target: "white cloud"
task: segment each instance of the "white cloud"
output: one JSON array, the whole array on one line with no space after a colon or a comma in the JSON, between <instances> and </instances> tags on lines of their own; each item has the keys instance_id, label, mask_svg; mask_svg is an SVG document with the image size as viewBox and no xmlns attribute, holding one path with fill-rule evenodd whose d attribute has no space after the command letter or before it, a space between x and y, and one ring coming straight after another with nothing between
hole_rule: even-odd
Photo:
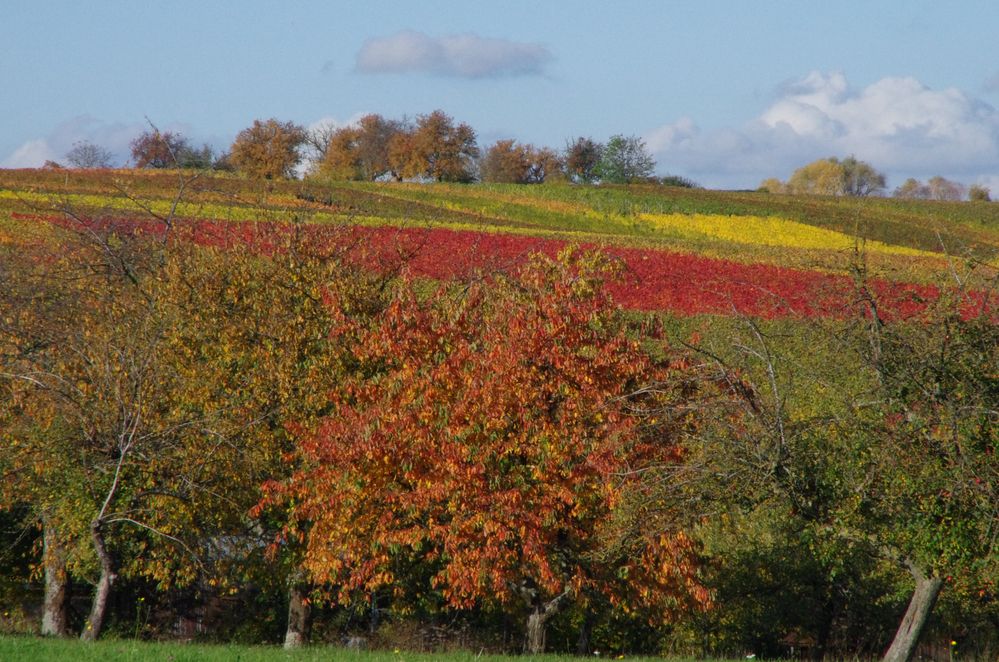
<instances>
[{"instance_id":1,"label":"white cloud","mask_svg":"<svg viewBox=\"0 0 999 662\"><path fill-rule=\"evenodd\" d=\"M59 157L45 139L34 139L24 143L0 163L3 168L30 168L42 166L47 160L57 160Z\"/></svg>"},{"instance_id":2,"label":"white cloud","mask_svg":"<svg viewBox=\"0 0 999 662\"><path fill-rule=\"evenodd\" d=\"M861 89L852 88L843 74L814 72L781 90L781 95L760 116L739 127L704 133L687 118L651 131L645 137L663 167L673 172L687 172L696 179L699 174L716 180L705 184L725 186L753 186L767 176L787 176L793 169L818 157L855 155L888 173L892 178L941 174L972 182L999 174L999 110L956 89L933 90L911 77L886 77Z\"/></svg>"},{"instance_id":3,"label":"white cloud","mask_svg":"<svg viewBox=\"0 0 999 662\"><path fill-rule=\"evenodd\" d=\"M61 161L76 142L87 141L111 151L117 164L126 163L130 153L129 144L132 139L150 127L140 124L107 123L87 115L82 115L64 121L45 137L28 140L0 162L0 167L13 168L41 167L46 160ZM176 130L172 128L163 130Z\"/></svg>"},{"instance_id":4,"label":"white cloud","mask_svg":"<svg viewBox=\"0 0 999 662\"><path fill-rule=\"evenodd\" d=\"M368 39L362 46L356 57L356 70L362 73L422 73L467 78L485 78L507 76L539 75L554 56L541 44L510 41L505 39L481 37L471 33L434 37L413 30L404 30L393 35Z\"/></svg>"}]
</instances>

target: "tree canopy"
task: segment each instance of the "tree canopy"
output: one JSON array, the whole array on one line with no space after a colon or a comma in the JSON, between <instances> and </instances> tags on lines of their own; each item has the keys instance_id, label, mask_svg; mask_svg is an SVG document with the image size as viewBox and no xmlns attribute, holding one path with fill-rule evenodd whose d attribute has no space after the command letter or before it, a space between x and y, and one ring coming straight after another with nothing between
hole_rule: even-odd
<instances>
[{"instance_id":1,"label":"tree canopy","mask_svg":"<svg viewBox=\"0 0 999 662\"><path fill-rule=\"evenodd\" d=\"M600 152L600 159L595 167L594 172L602 182L616 184L625 184L649 179L654 173L656 164L654 159L648 152L643 141L638 136L626 136L619 134L611 137Z\"/></svg>"},{"instance_id":2,"label":"tree canopy","mask_svg":"<svg viewBox=\"0 0 999 662\"><path fill-rule=\"evenodd\" d=\"M293 177L296 166L301 162L302 156L299 150L306 140L306 133L303 127L291 122L280 122L273 118L265 121L255 120L252 126L242 130L237 136L230 150L229 160L235 168L253 178L272 179Z\"/></svg>"},{"instance_id":3,"label":"tree canopy","mask_svg":"<svg viewBox=\"0 0 999 662\"><path fill-rule=\"evenodd\" d=\"M869 164L851 156L841 161L835 157L820 159L799 168L792 174L785 185L777 187L777 180L767 180L761 187L773 192L776 188L780 188L785 192L794 194L845 195L862 197L881 193L885 189L885 176L876 170Z\"/></svg>"},{"instance_id":4,"label":"tree canopy","mask_svg":"<svg viewBox=\"0 0 999 662\"><path fill-rule=\"evenodd\" d=\"M356 336L356 375L334 391L329 416L299 445L299 469L288 482L269 484L270 502L284 504L290 512L286 537L305 539L305 566L315 581L339 587L340 601L348 602L354 592L400 591L397 564L420 559L434 567L431 582L455 608L483 604L519 605L528 615L532 652L543 649L544 623L567 603L585 601L591 593L648 610L649 617L668 618L680 604L693 609L708 603L708 594L699 583L693 545L679 521L665 522L630 540L627 552L609 553L609 519L628 491L640 488L641 467L677 464L684 453L681 431L694 422L684 403L691 396L673 376L684 364L653 363L626 335L622 322L599 283L607 267L591 256L564 256L557 263L538 257L518 276L477 284L465 293L441 291L424 304L405 288L373 325ZM346 317L338 333L356 334ZM640 577L641 589L619 579Z\"/></svg>"}]
</instances>

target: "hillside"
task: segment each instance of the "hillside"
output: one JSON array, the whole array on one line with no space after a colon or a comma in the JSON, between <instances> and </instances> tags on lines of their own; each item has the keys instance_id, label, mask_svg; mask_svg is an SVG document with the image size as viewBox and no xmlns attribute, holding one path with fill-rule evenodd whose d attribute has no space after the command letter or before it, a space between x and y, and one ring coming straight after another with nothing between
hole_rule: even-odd
<instances>
[{"instance_id":1,"label":"hillside","mask_svg":"<svg viewBox=\"0 0 999 662\"><path fill-rule=\"evenodd\" d=\"M144 171L1 171L0 176L0 240L14 243L34 234L69 211L81 217L155 224L169 214L203 230L221 223L336 224L364 236L374 251L390 255L406 254L411 270L432 278L460 277L478 269L506 268L534 250L553 255L569 244L600 247L625 262L627 277L614 288L619 302L630 309L688 314L738 312L762 317L836 315L849 298L851 266L861 261L888 291L898 294L896 305L904 313L916 299L932 296L955 256L992 260L999 249L999 205L793 196L646 186L611 187L484 185L355 184L340 182L269 182L265 185L228 177Z\"/></svg>"}]
</instances>

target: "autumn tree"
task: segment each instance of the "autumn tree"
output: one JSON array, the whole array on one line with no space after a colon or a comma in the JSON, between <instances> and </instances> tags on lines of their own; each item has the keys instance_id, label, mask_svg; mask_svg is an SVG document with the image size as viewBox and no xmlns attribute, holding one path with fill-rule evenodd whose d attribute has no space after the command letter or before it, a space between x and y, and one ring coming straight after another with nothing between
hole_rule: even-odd
<instances>
[{"instance_id":1,"label":"autumn tree","mask_svg":"<svg viewBox=\"0 0 999 662\"><path fill-rule=\"evenodd\" d=\"M914 178L910 177L894 190L893 196L897 198L910 199L928 199L932 196L929 187L925 184Z\"/></svg>"},{"instance_id":2,"label":"autumn tree","mask_svg":"<svg viewBox=\"0 0 999 662\"><path fill-rule=\"evenodd\" d=\"M88 141L81 141L73 144L72 148L64 157L71 167L78 168L108 168L112 167L113 161L113 156L109 150Z\"/></svg>"},{"instance_id":3,"label":"autumn tree","mask_svg":"<svg viewBox=\"0 0 999 662\"><path fill-rule=\"evenodd\" d=\"M758 191L776 194L784 193L786 189L785 184L776 178L767 178L761 182L758 188Z\"/></svg>"},{"instance_id":4,"label":"autumn tree","mask_svg":"<svg viewBox=\"0 0 999 662\"><path fill-rule=\"evenodd\" d=\"M579 183L592 183L598 179L597 167L600 162L604 146L590 138L580 137L568 144L565 151L565 165L568 176L572 181Z\"/></svg>"},{"instance_id":5,"label":"autumn tree","mask_svg":"<svg viewBox=\"0 0 999 662\"><path fill-rule=\"evenodd\" d=\"M365 180L373 181L392 173L389 156L389 146L393 137L397 134L406 130L409 126L405 120L393 120L385 118L377 114L369 114L361 118L358 122L360 133L358 140L357 148L361 171Z\"/></svg>"},{"instance_id":6,"label":"autumn tree","mask_svg":"<svg viewBox=\"0 0 999 662\"><path fill-rule=\"evenodd\" d=\"M487 149L479 164L481 180L485 182L529 184L555 180L562 176L563 164L559 155L549 148L539 148L529 144L519 144L512 140L501 140Z\"/></svg>"},{"instance_id":7,"label":"autumn tree","mask_svg":"<svg viewBox=\"0 0 999 662\"><path fill-rule=\"evenodd\" d=\"M683 402L691 396L673 376L685 366L652 361L626 334L623 320L600 285L606 265L595 257L564 256L557 262L536 258L519 275L471 285L467 291L441 291L425 302L405 286L371 328L358 333L348 317L335 333L356 334L354 375L332 393L328 417L300 439L297 456L300 467L288 481L271 483L265 506L282 505L290 517L283 539L304 541L304 565L315 581L337 588L340 601L386 588L401 591L397 560L422 561L434 569L432 584L453 608L496 603L520 610L527 620L528 651L542 650L546 622L568 604L584 602L592 592L648 611L650 617L667 618L674 610L705 605L708 597L698 582L692 544L674 520L630 538L627 548L602 545L612 535L604 528L624 494L637 487L642 467L682 462L681 432L695 422Z\"/></svg>"},{"instance_id":8,"label":"autumn tree","mask_svg":"<svg viewBox=\"0 0 999 662\"><path fill-rule=\"evenodd\" d=\"M564 158L555 150L548 147L539 147L531 146L528 153L530 163L527 178L527 183L540 183L562 181L566 179Z\"/></svg>"},{"instance_id":9,"label":"autumn tree","mask_svg":"<svg viewBox=\"0 0 999 662\"><path fill-rule=\"evenodd\" d=\"M335 122L329 121L324 121L308 128L305 132L305 139L303 145L306 151L306 158L311 164L310 169L315 171L326 156L329 145L334 135L340 127Z\"/></svg>"},{"instance_id":10,"label":"autumn tree","mask_svg":"<svg viewBox=\"0 0 999 662\"><path fill-rule=\"evenodd\" d=\"M38 472L21 471L17 486L32 503L49 504L40 514L46 525L59 528L53 540L63 545L87 543L88 556L96 563L96 588L83 639L97 638L102 629L111 592L123 566L121 527L133 527L178 541L158 520L151 504L165 494L149 487L159 482L161 469L177 458L177 422L161 405L161 390L172 386L168 371L160 367L165 319L151 313L150 302L133 286L142 280L144 265L136 259L136 244L94 231L86 234L96 239L97 246L81 246L49 264L48 274L33 291L56 306L40 304L12 309L10 343L31 349L16 351L3 373L18 387L13 400L23 422L13 433L16 447L24 451L14 457L16 462L37 462Z\"/></svg>"},{"instance_id":11,"label":"autumn tree","mask_svg":"<svg viewBox=\"0 0 999 662\"><path fill-rule=\"evenodd\" d=\"M867 163L850 156L841 161L834 157L820 159L799 168L793 173L784 187L784 192L796 194L843 195L862 197L881 193L885 187L885 176ZM764 183L773 192L772 186L779 184L779 180L768 180Z\"/></svg>"},{"instance_id":12,"label":"autumn tree","mask_svg":"<svg viewBox=\"0 0 999 662\"><path fill-rule=\"evenodd\" d=\"M512 140L500 140L486 149L479 165L480 171L480 177L483 182L500 183L526 183L530 166L528 146L519 144Z\"/></svg>"},{"instance_id":13,"label":"autumn tree","mask_svg":"<svg viewBox=\"0 0 999 662\"><path fill-rule=\"evenodd\" d=\"M654 158L649 154L643 141L636 136L626 136L619 134L611 137L601 152L600 160L595 169L595 173L601 181L606 183L623 184L646 180L654 174L656 164Z\"/></svg>"},{"instance_id":14,"label":"autumn tree","mask_svg":"<svg viewBox=\"0 0 999 662\"><path fill-rule=\"evenodd\" d=\"M885 176L876 170L868 163L860 161L851 155L841 162L843 185L843 191L846 196L864 197L881 193L884 189L886 184Z\"/></svg>"},{"instance_id":15,"label":"autumn tree","mask_svg":"<svg viewBox=\"0 0 999 662\"><path fill-rule=\"evenodd\" d=\"M858 454L868 465L859 495L864 514L859 526L875 538L881 549L910 573L916 587L895 637L884 657L885 662L910 662L938 595L948 581L981 582L995 576L996 528L999 524L999 466L993 458L999 437L994 403L999 402L999 378L986 367L999 364L999 332L995 304L996 276L990 267L973 263L967 272L954 271L954 281L918 315L906 320L887 317L865 281L860 281L867 341L859 345L860 354L877 379L872 392L861 394L863 416L858 422Z\"/></svg>"},{"instance_id":16,"label":"autumn tree","mask_svg":"<svg viewBox=\"0 0 999 662\"><path fill-rule=\"evenodd\" d=\"M968 198L970 201L983 202L991 202L990 191L988 187L981 184L972 184L968 190Z\"/></svg>"},{"instance_id":17,"label":"autumn tree","mask_svg":"<svg viewBox=\"0 0 999 662\"><path fill-rule=\"evenodd\" d=\"M398 265L384 264L386 271L361 268L363 252L347 228L327 224L291 227L259 225L249 234L229 234L222 227L216 230L227 244L224 250L202 248L187 258L177 273L186 276L171 281L187 311L170 334L190 383L185 396L190 405L213 416L215 434L224 437L235 452L226 468L224 485L214 488L218 501L203 503L203 511L214 514L216 529L248 549L283 523L280 513L260 512L251 520L244 516L260 498L260 484L283 477L292 468L278 459L293 449L294 430L310 429L327 407L329 392L335 388L351 360L347 338L330 333L342 314L356 320L358 325L381 308L386 286ZM277 585L288 594L288 615L284 646L291 648L307 643L310 629L309 595L313 587L301 570L299 549L290 543L272 560L229 558L233 570L212 575L218 583L233 587L233 577L253 577L259 585Z\"/></svg>"},{"instance_id":18,"label":"autumn tree","mask_svg":"<svg viewBox=\"0 0 999 662\"><path fill-rule=\"evenodd\" d=\"M359 180L363 179L358 146L360 135L360 131L356 126L339 127L330 135L322 161L317 163L317 170L319 174L342 180Z\"/></svg>"},{"instance_id":19,"label":"autumn tree","mask_svg":"<svg viewBox=\"0 0 999 662\"><path fill-rule=\"evenodd\" d=\"M995 575L995 538L999 477L993 455L998 436L994 410L999 384L986 368L997 362L999 335L994 302L995 272L986 265L973 265L967 272L954 269L954 282L944 285L938 298L920 302L919 312L904 318L887 313L862 262L856 266L858 288L854 318L810 326L806 346L825 346L841 358L835 365L814 365L806 355L789 356L786 339L769 337L758 323L747 319L748 337L735 337L736 354L746 359L733 371L731 363L721 372L737 402L742 402L741 416L702 437L687 465L703 469L704 493L738 504L744 521L761 516L796 523L814 556L812 586L838 586L871 561L910 576L911 598L884 659L891 662L909 662L939 594L948 583L983 590ZM825 646L833 616L818 622L819 645ZM815 392L836 393L820 406L807 403ZM829 601L816 612L835 613L834 592L824 591ZM717 361L724 351L709 348L704 354ZM882 594L893 594L898 587L885 586Z\"/></svg>"},{"instance_id":20,"label":"autumn tree","mask_svg":"<svg viewBox=\"0 0 999 662\"><path fill-rule=\"evenodd\" d=\"M389 139L388 154L390 168L398 178L423 178L441 182L470 182L475 178L474 165L479 153L474 129L466 123L455 124L453 119L442 111L438 110L426 115L419 116L414 127L410 130L397 132Z\"/></svg>"},{"instance_id":21,"label":"autumn tree","mask_svg":"<svg viewBox=\"0 0 999 662\"><path fill-rule=\"evenodd\" d=\"M302 157L299 150L307 138L304 128L291 122L280 122L273 118L265 121L255 120L252 126L242 130L237 136L230 150L229 160L237 170L254 178L265 179L292 178Z\"/></svg>"},{"instance_id":22,"label":"autumn tree","mask_svg":"<svg viewBox=\"0 0 999 662\"><path fill-rule=\"evenodd\" d=\"M187 140L184 136L173 132L161 132L156 129L144 132L131 141L130 146L133 163L136 168L174 168L178 167L184 152L191 149Z\"/></svg>"},{"instance_id":23,"label":"autumn tree","mask_svg":"<svg viewBox=\"0 0 999 662\"><path fill-rule=\"evenodd\" d=\"M927 185L930 199L942 201L957 201L962 199L965 193L964 188L961 184L947 179L939 175L933 177L928 180Z\"/></svg>"},{"instance_id":24,"label":"autumn tree","mask_svg":"<svg viewBox=\"0 0 999 662\"><path fill-rule=\"evenodd\" d=\"M322 174L330 175L336 178L369 181L373 181L392 173L389 155L389 146L394 136L407 128L404 122L389 120L377 114L370 114L363 117L354 125L337 128L329 135L322 158L317 163L317 171Z\"/></svg>"},{"instance_id":25,"label":"autumn tree","mask_svg":"<svg viewBox=\"0 0 999 662\"><path fill-rule=\"evenodd\" d=\"M834 195L843 195L845 191L844 184L843 170L837 158L827 158L818 160L801 167L793 172L786 185L787 192L794 194Z\"/></svg>"}]
</instances>

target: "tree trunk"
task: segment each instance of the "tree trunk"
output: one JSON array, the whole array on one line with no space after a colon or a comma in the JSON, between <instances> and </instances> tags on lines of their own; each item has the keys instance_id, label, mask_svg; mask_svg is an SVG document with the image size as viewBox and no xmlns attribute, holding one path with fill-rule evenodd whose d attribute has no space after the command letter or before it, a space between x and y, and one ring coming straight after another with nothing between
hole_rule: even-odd
<instances>
[{"instance_id":1,"label":"tree trunk","mask_svg":"<svg viewBox=\"0 0 999 662\"><path fill-rule=\"evenodd\" d=\"M63 637L68 635L67 613L68 591L68 578L65 551L58 540L55 529L43 517L43 559L45 588L41 632L42 636L52 636Z\"/></svg>"},{"instance_id":2,"label":"tree trunk","mask_svg":"<svg viewBox=\"0 0 999 662\"><path fill-rule=\"evenodd\" d=\"M594 618L591 609L586 609L580 628L576 646L576 655L581 656L585 656L590 654L590 641Z\"/></svg>"},{"instance_id":3,"label":"tree trunk","mask_svg":"<svg viewBox=\"0 0 999 662\"><path fill-rule=\"evenodd\" d=\"M91 524L91 536L95 551L101 566L100 576L96 588L89 617L80 638L85 641L94 641L99 637L104 624L110 594L117 575L113 558L107 549L99 521Z\"/></svg>"},{"instance_id":4,"label":"tree trunk","mask_svg":"<svg viewBox=\"0 0 999 662\"><path fill-rule=\"evenodd\" d=\"M534 655L543 654L545 648L546 622L559 612L564 602L570 594L568 590L557 597L545 603L537 603L528 616L527 623L527 635L525 647L528 653Z\"/></svg>"},{"instance_id":5,"label":"tree trunk","mask_svg":"<svg viewBox=\"0 0 999 662\"><path fill-rule=\"evenodd\" d=\"M299 648L309 642L311 623L311 609L308 599L308 588L305 584L294 583L289 590L289 597L288 620L284 642L284 649L290 649Z\"/></svg>"},{"instance_id":6,"label":"tree trunk","mask_svg":"<svg viewBox=\"0 0 999 662\"><path fill-rule=\"evenodd\" d=\"M545 625L547 618L546 619L543 612L539 607L531 612L528 617L527 624L527 637L526 646L527 652L533 655L543 654L545 647L546 630Z\"/></svg>"},{"instance_id":7,"label":"tree trunk","mask_svg":"<svg viewBox=\"0 0 999 662\"><path fill-rule=\"evenodd\" d=\"M916 580L916 585L913 595L893 641L883 658L881 662L910 662L913 658L921 635L943 586L943 579L934 576L926 577L917 568L911 567L912 572Z\"/></svg>"},{"instance_id":8,"label":"tree trunk","mask_svg":"<svg viewBox=\"0 0 999 662\"><path fill-rule=\"evenodd\" d=\"M832 628L834 623L836 610L835 604L832 599L828 597L823 602L822 609L816 635L816 643L811 653L811 659L815 662L821 662L825 657L832 632Z\"/></svg>"}]
</instances>

